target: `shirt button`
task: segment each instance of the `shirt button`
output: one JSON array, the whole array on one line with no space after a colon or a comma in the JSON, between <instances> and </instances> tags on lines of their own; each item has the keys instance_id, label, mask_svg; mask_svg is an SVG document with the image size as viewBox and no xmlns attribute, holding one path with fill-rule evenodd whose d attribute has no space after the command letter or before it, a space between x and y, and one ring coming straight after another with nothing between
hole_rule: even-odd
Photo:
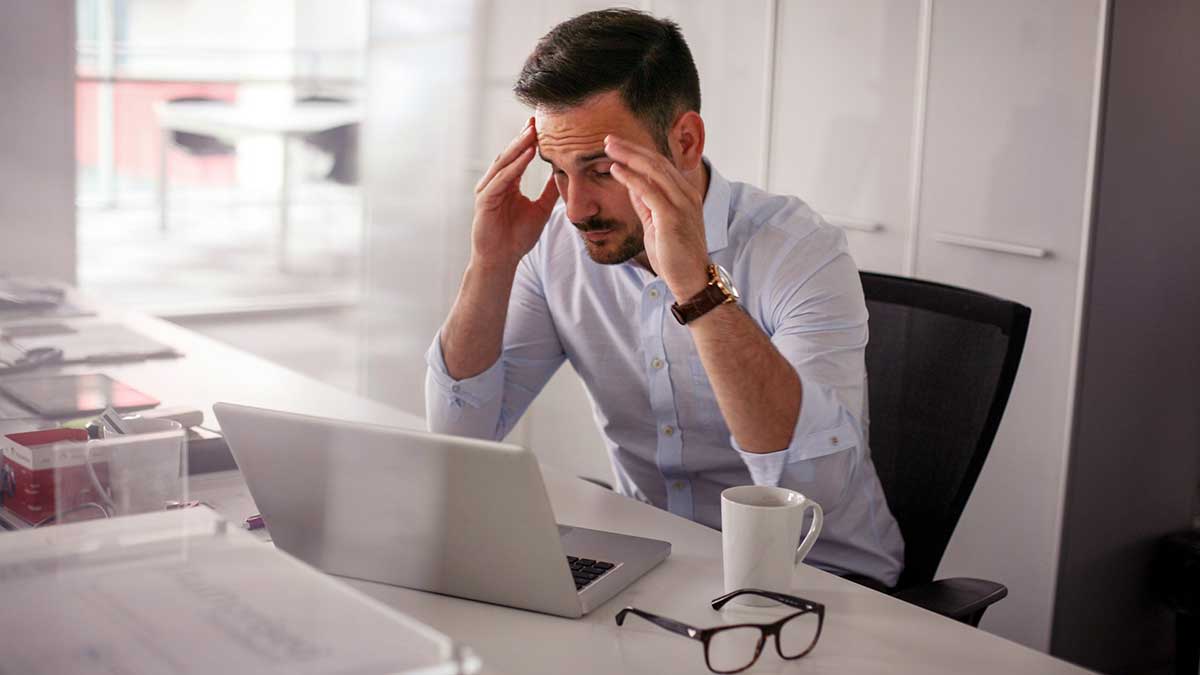
<instances>
[{"instance_id":1,"label":"shirt button","mask_svg":"<svg viewBox=\"0 0 1200 675\"><path fill-rule=\"evenodd\" d=\"M686 487L685 486L684 482L680 481L675 481L672 487L676 490L682 490Z\"/></svg>"},{"instance_id":2,"label":"shirt button","mask_svg":"<svg viewBox=\"0 0 1200 675\"><path fill-rule=\"evenodd\" d=\"M654 358L651 362L651 366L655 369L660 369L664 366L664 362L659 358Z\"/></svg>"},{"instance_id":3,"label":"shirt button","mask_svg":"<svg viewBox=\"0 0 1200 675\"><path fill-rule=\"evenodd\" d=\"M839 441L838 437L834 436L831 439L831 441L834 446L838 445Z\"/></svg>"},{"instance_id":4,"label":"shirt button","mask_svg":"<svg viewBox=\"0 0 1200 675\"><path fill-rule=\"evenodd\" d=\"M658 298L659 296L659 291L655 288L651 288L648 293L649 297L654 298Z\"/></svg>"},{"instance_id":5,"label":"shirt button","mask_svg":"<svg viewBox=\"0 0 1200 675\"><path fill-rule=\"evenodd\" d=\"M663 428L663 434L669 437L674 434L675 430L672 426L668 425Z\"/></svg>"},{"instance_id":6,"label":"shirt button","mask_svg":"<svg viewBox=\"0 0 1200 675\"><path fill-rule=\"evenodd\" d=\"M459 384L453 384L451 388L452 391L458 393L461 389L461 388Z\"/></svg>"}]
</instances>

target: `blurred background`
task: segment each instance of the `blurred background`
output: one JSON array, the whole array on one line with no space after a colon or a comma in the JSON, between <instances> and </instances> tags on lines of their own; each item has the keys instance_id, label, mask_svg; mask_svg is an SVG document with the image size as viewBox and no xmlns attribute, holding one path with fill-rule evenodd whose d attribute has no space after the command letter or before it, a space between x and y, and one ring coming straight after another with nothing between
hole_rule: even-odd
<instances>
[{"instance_id":1,"label":"blurred background","mask_svg":"<svg viewBox=\"0 0 1200 675\"><path fill-rule=\"evenodd\" d=\"M0 31L3 78L22 90L0 115L0 261L7 271L69 280L96 299L162 316L336 386L423 415L424 353L454 299L468 252L473 184L530 113L511 97L511 85L535 40L563 19L612 3L586 0L82 0L43 3L7 0L8 25L35 29ZM855 0L645 0L631 5L679 21L700 69L709 158L727 178L802 197L846 233L861 269L930 279L1000 295L1033 307L1033 320L1021 369L996 442L938 575L974 575L1007 583L1011 596L988 611L982 627L1042 651L1069 652L1087 639L1074 617L1088 593L1064 596L1060 553L1088 276L1097 153L1112 8L1103 0ZM610 478L586 393L568 364L509 437L577 474ZM544 180L547 169L536 162L526 179L530 192Z\"/></svg>"}]
</instances>

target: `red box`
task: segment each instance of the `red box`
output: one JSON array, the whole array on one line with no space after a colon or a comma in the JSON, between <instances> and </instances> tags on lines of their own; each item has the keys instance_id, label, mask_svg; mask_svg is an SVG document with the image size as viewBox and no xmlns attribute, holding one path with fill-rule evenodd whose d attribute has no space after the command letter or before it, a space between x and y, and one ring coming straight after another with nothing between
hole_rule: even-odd
<instances>
[{"instance_id":1,"label":"red box","mask_svg":"<svg viewBox=\"0 0 1200 675\"><path fill-rule=\"evenodd\" d=\"M53 429L0 436L0 448L3 454L3 471L11 477L2 484L9 489L2 492L3 507L31 525L57 513L60 508L64 512L89 502L104 504L104 498L98 494L87 472L87 431L79 429ZM108 458L106 452L98 452L89 457L101 487L108 488ZM56 444L65 444L56 450Z\"/></svg>"}]
</instances>

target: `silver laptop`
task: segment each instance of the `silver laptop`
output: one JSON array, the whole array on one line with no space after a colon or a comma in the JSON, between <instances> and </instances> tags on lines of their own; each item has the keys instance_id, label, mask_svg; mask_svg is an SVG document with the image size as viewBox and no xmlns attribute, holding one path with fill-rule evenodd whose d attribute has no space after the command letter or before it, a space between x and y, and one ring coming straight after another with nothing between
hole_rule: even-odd
<instances>
[{"instance_id":1,"label":"silver laptop","mask_svg":"<svg viewBox=\"0 0 1200 675\"><path fill-rule=\"evenodd\" d=\"M669 556L671 546L668 542L556 524L534 454L518 446L220 403L212 409L276 546L329 573L570 617L580 617L605 602Z\"/></svg>"}]
</instances>

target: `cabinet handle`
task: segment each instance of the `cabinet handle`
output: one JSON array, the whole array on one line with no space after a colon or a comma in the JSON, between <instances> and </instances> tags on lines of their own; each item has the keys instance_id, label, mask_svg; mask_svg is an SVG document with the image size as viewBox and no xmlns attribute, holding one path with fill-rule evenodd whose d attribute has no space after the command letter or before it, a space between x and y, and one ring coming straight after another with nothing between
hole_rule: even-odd
<instances>
[{"instance_id":1,"label":"cabinet handle","mask_svg":"<svg viewBox=\"0 0 1200 675\"><path fill-rule=\"evenodd\" d=\"M872 233L877 233L883 231L884 227L881 223L871 222L831 215L822 214L822 217L828 222L843 229Z\"/></svg>"},{"instance_id":2,"label":"cabinet handle","mask_svg":"<svg viewBox=\"0 0 1200 675\"><path fill-rule=\"evenodd\" d=\"M1044 259L1051 255L1051 251L1039 247L941 232L936 232L933 239L940 243L1028 257Z\"/></svg>"}]
</instances>

